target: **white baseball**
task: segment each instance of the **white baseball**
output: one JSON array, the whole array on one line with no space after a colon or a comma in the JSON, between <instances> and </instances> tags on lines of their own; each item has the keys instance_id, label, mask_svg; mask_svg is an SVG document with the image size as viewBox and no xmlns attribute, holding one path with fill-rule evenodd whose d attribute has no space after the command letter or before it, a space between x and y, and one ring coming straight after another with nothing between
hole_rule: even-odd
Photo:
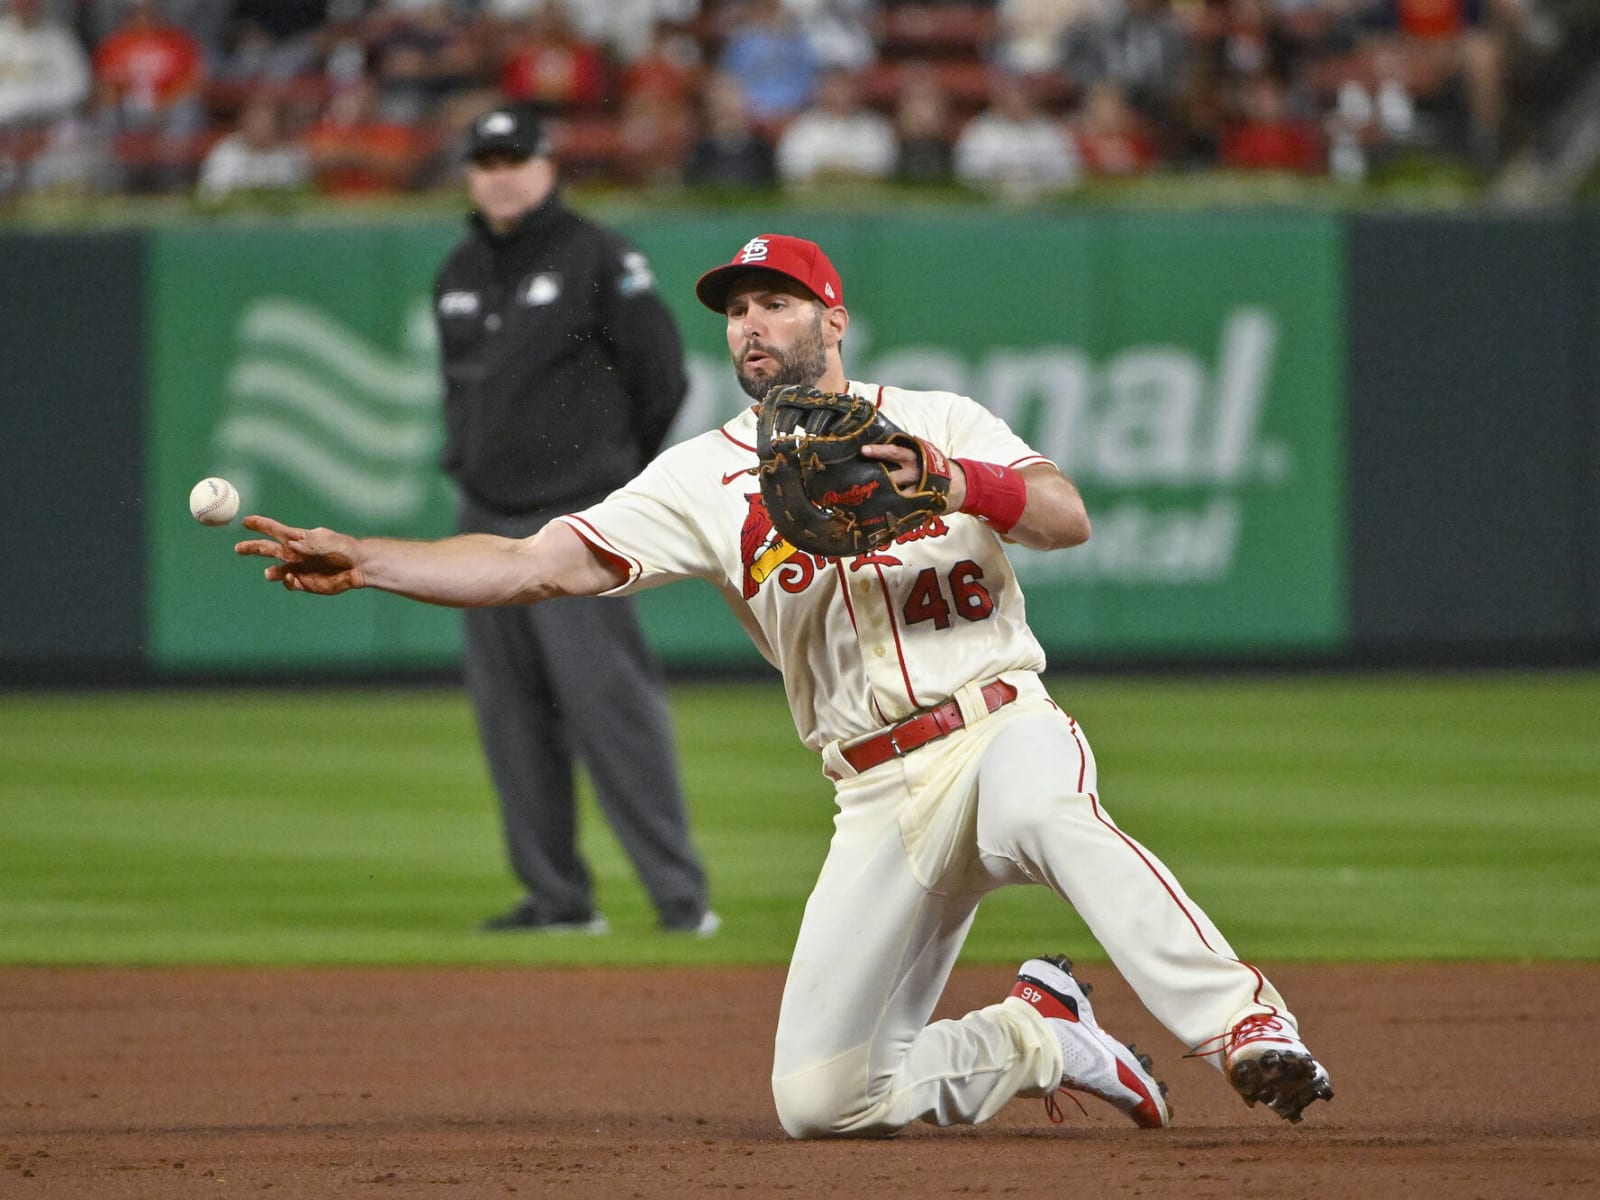
<instances>
[{"instance_id":1,"label":"white baseball","mask_svg":"<svg viewBox=\"0 0 1600 1200\"><path fill-rule=\"evenodd\" d=\"M190 492L189 501L190 510L195 519L208 526L226 525L234 519L240 509L240 497L235 487L225 479L210 476L196 484Z\"/></svg>"}]
</instances>

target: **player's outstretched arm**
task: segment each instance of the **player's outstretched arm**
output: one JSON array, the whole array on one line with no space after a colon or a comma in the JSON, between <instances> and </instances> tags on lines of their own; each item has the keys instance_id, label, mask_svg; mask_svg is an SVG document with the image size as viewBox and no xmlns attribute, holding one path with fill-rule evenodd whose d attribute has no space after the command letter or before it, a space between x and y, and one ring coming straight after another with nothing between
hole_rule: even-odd
<instances>
[{"instance_id":1,"label":"player's outstretched arm","mask_svg":"<svg viewBox=\"0 0 1600 1200\"><path fill-rule=\"evenodd\" d=\"M242 523L265 537L237 543L236 554L274 559L264 577L289 589L327 596L362 587L383 590L417 600L449 607L483 607L531 603L559 596L599 594L623 582L619 571L598 556L566 525L555 521L529 539L513 539L484 534L466 534L435 541L353 537L327 528L298 529L264 516L251 515Z\"/></svg>"}]
</instances>

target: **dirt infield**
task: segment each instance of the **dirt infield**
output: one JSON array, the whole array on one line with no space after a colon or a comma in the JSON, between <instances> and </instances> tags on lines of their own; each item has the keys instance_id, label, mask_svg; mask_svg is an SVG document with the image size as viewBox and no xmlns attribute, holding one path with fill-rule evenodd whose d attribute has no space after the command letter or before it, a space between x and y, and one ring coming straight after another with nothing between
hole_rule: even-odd
<instances>
[{"instance_id":1,"label":"dirt infield","mask_svg":"<svg viewBox=\"0 0 1600 1200\"><path fill-rule=\"evenodd\" d=\"M1186 1060L1108 967L1085 968L1106 1026L1153 1053L1176 1108L1172 1130L1141 1133L1100 1102L1052 1127L1037 1101L1018 1101L982 1128L915 1128L882 1142L793 1143L775 1123L767 1082L769 1048L782 980L779 969L6 970L0 973L0 1194L7 1197L714 1196L754 1193L804 1197L966 1196L1211 1197L1516 1198L1600 1195L1600 966L1292 967L1273 971L1332 1073L1338 1096L1296 1128L1236 1100L1209 1066ZM1006 969L958 970L939 1015L986 1004L1010 987Z\"/></svg>"}]
</instances>

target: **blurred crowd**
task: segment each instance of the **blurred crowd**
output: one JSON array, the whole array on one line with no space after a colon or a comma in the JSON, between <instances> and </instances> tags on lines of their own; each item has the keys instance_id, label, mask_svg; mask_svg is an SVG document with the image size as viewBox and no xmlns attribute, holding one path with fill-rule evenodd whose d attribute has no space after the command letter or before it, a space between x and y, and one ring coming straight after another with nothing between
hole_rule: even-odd
<instances>
[{"instance_id":1,"label":"blurred crowd","mask_svg":"<svg viewBox=\"0 0 1600 1200\"><path fill-rule=\"evenodd\" d=\"M506 99L537 104L550 116L566 176L630 186L711 189L812 189L857 181L959 185L1015 199L1071 189L1094 177L1216 169L1273 170L1360 180L1388 157L1420 148L1487 175L1527 142L1594 63L1594 0L687 0L0 0L0 193L193 193L213 203L241 194L363 196L451 186L460 172L464 132L475 117Z\"/></svg>"}]
</instances>

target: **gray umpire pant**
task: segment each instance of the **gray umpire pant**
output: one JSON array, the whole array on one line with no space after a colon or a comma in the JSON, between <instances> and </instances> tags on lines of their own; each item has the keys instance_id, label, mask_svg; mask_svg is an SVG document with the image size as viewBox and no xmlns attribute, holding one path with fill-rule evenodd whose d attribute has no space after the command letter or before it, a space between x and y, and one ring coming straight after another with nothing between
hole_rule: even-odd
<instances>
[{"instance_id":1,"label":"gray umpire pant","mask_svg":"<svg viewBox=\"0 0 1600 1200\"><path fill-rule=\"evenodd\" d=\"M631 598L562 598L537 605L464 610L465 681L500 804L510 864L541 917L561 919L586 915L594 909L590 874L578 851L575 766L580 761L589 775L599 807L634 866L664 925L692 923L707 907L704 871L690 843L662 669L644 639ZM463 498L457 510L461 530L524 537L567 509L508 517Z\"/></svg>"}]
</instances>

